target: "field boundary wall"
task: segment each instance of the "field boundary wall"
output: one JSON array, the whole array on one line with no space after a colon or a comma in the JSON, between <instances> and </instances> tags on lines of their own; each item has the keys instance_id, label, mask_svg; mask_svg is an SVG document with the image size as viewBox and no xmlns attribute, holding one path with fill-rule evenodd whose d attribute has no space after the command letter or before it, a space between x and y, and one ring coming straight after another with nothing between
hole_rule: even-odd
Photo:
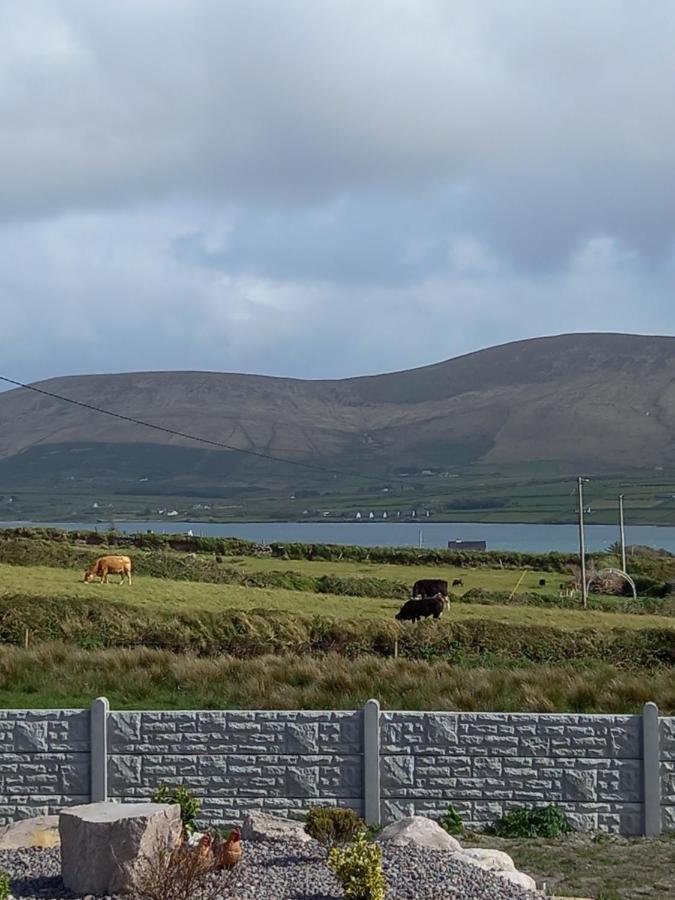
<instances>
[{"instance_id":1,"label":"field boundary wall","mask_svg":"<svg viewBox=\"0 0 675 900\"><path fill-rule=\"evenodd\" d=\"M415 814L439 818L452 803L469 826L484 827L516 806L560 805L578 828L634 835L675 831L675 717L660 717L655 704L646 703L641 715L614 715L381 711L375 699L357 711L110 711L106 698L98 698L88 710L0 710L0 822L55 812L65 806L106 799L122 802L149 800L158 784L185 784L203 801L202 821L212 824L235 824L250 810L300 818L311 805L350 806L374 825Z\"/></svg>"}]
</instances>

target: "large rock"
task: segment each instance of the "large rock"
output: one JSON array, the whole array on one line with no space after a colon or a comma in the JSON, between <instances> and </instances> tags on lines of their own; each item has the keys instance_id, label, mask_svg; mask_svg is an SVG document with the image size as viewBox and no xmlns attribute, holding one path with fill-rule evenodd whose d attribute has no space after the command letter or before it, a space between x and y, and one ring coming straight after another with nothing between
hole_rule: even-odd
<instances>
[{"instance_id":1,"label":"large rock","mask_svg":"<svg viewBox=\"0 0 675 900\"><path fill-rule=\"evenodd\" d=\"M422 816L415 816L402 819L384 828L378 838L378 842L388 842L394 845L414 845L437 850L445 850L454 852L461 851L461 846L458 841L446 832L437 822Z\"/></svg>"},{"instance_id":2,"label":"large rock","mask_svg":"<svg viewBox=\"0 0 675 900\"><path fill-rule=\"evenodd\" d=\"M500 850L485 848L464 848L461 855L469 861L485 869L493 871L516 871L516 867L511 857L506 853Z\"/></svg>"},{"instance_id":3,"label":"large rock","mask_svg":"<svg viewBox=\"0 0 675 900\"><path fill-rule=\"evenodd\" d=\"M242 827L242 839L249 841L293 840L303 843L311 842L312 838L305 832L303 824L300 822L289 820L279 817L257 812L253 812L245 817Z\"/></svg>"},{"instance_id":4,"label":"large rock","mask_svg":"<svg viewBox=\"0 0 675 900\"><path fill-rule=\"evenodd\" d=\"M511 857L503 851L485 848L463 849L455 858L472 865L491 871L496 875L512 883L532 891L537 891L536 881L530 876L517 870Z\"/></svg>"},{"instance_id":5,"label":"large rock","mask_svg":"<svg viewBox=\"0 0 675 900\"><path fill-rule=\"evenodd\" d=\"M495 874L504 879L510 882L533 892L537 891L536 881L532 877L521 871L496 871Z\"/></svg>"},{"instance_id":6,"label":"large rock","mask_svg":"<svg viewBox=\"0 0 675 900\"><path fill-rule=\"evenodd\" d=\"M58 846L60 842L59 831L59 817L55 815L33 817L17 821L0 828L0 849L7 850L30 848L35 847L50 848Z\"/></svg>"},{"instance_id":7,"label":"large rock","mask_svg":"<svg viewBox=\"0 0 675 900\"><path fill-rule=\"evenodd\" d=\"M177 846L182 831L180 808L176 805L147 803L127 804L103 802L68 808L62 811L59 818L61 845L62 876L65 886L76 894L109 894L132 889L148 869L149 861Z\"/></svg>"}]
</instances>

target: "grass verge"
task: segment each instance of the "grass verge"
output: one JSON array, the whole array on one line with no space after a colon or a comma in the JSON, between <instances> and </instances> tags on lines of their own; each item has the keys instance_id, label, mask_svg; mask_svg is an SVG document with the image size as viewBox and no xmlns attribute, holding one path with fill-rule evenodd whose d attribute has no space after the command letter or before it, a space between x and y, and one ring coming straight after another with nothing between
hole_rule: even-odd
<instances>
[{"instance_id":1,"label":"grass verge","mask_svg":"<svg viewBox=\"0 0 675 900\"><path fill-rule=\"evenodd\" d=\"M280 709L351 709L361 707L370 697L377 696L387 709L598 713L638 713L646 700L655 700L665 716L675 712L675 684L670 670L624 671L606 663L592 666L534 666L513 669L467 668L463 665L364 656L352 661L334 653L319 657L298 657L295 653L244 659L227 656L212 658L147 649L86 651L61 643L51 643L29 650L4 646L0 655L0 706L11 708L86 707L94 696L106 695L117 709L241 708Z\"/></svg>"},{"instance_id":2,"label":"grass verge","mask_svg":"<svg viewBox=\"0 0 675 900\"><path fill-rule=\"evenodd\" d=\"M462 840L467 846L480 846L503 850L513 857L516 866L534 877L539 885L546 882L549 893L556 896L587 897L596 900L642 900L646 897L656 900L675 897L675 833L657 839L625 838L603 834L594 836L578 834L555 840L508 840L482 835L471 834L470 839Z\"/></svg>"}]
</instances>

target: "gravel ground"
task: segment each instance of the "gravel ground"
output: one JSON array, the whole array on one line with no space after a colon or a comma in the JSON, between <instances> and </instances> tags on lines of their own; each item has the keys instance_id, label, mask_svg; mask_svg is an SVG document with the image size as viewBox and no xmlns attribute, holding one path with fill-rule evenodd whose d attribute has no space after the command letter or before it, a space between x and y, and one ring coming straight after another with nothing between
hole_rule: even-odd
<instances>
[{"instance_id":1,"label":"gravel ground","mask_svg":"<svg viewBox=\"0 0 675 900\"><path fill-rule=\"evenodd\" d=\"M343 896L338 883L327 866L325 850L319 845L288 842L261 842L245 845L243 861L233 871L212 876L209 888L202 896L209 900L340 900ZM386 900L533 900L540 896L503 880L491 873L455 860L448 852L389 846L383 849L384 869L388 888ZM75 897L63 887L60 876L60 850L31 849L27 850L0 851L0 867L12 876L12 895L17 898L43 898L50 900Z\"/></svg>"}]
</instances>

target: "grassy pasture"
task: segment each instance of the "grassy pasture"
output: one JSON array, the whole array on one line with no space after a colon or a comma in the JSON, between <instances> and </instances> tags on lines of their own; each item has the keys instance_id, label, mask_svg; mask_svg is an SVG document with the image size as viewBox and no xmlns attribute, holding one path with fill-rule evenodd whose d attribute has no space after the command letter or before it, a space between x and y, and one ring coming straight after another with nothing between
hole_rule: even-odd
<instances>
[{"instance_id":1,"label":"grassy pasture","mask_svg":"<svg viewBox=\"0 0 675 900\"><path fill-rule=\"evenodd\" d=\"M250 612L259 609L288 612L306 616L320 615L340 619L392 619L400 606L400 602L367 597L338 596L280 589L258 588L135 576L132 585L83 583L81 570L46 567L14 566L0 564L0 597L16 595L102 601L119 600L142 609L155 609L162 612L238 610ZM457 622L480 619L517 625L547 626L568 630L624 628L638 630L648 628L673 628L673 617L645 614L639 616L625 613L519 606L479 605L456 603L444 614L443 621ZM330 564L335 569L342 564Z\"/></svg>"},{"instance_id":2,"label":"grassy pasture","mask_svg":"<svg viewBox=\"0 0 675 900\"><path fill-rule=\"evenodd\" d=\"M481 588L492 591L513 591L517 586L519 592L531 592L558 595L560 584L570 581L570 577L560 573L535 570L523 571L516 569L503 568L413 565L400 565L342 560L337 562L318 560L309 560L250 557L228 557L225 562L247 572L292 571L310 575L332 575L337 574L355 577L375 577L412 584L418 579L428 577L446 579L451 586L454 579L462 579L464 586L451 588L452 592L460 595L473 588ZM545 579L546 584L543 588L539 586L540 579Z\"/></svg>"}]
</instances>

